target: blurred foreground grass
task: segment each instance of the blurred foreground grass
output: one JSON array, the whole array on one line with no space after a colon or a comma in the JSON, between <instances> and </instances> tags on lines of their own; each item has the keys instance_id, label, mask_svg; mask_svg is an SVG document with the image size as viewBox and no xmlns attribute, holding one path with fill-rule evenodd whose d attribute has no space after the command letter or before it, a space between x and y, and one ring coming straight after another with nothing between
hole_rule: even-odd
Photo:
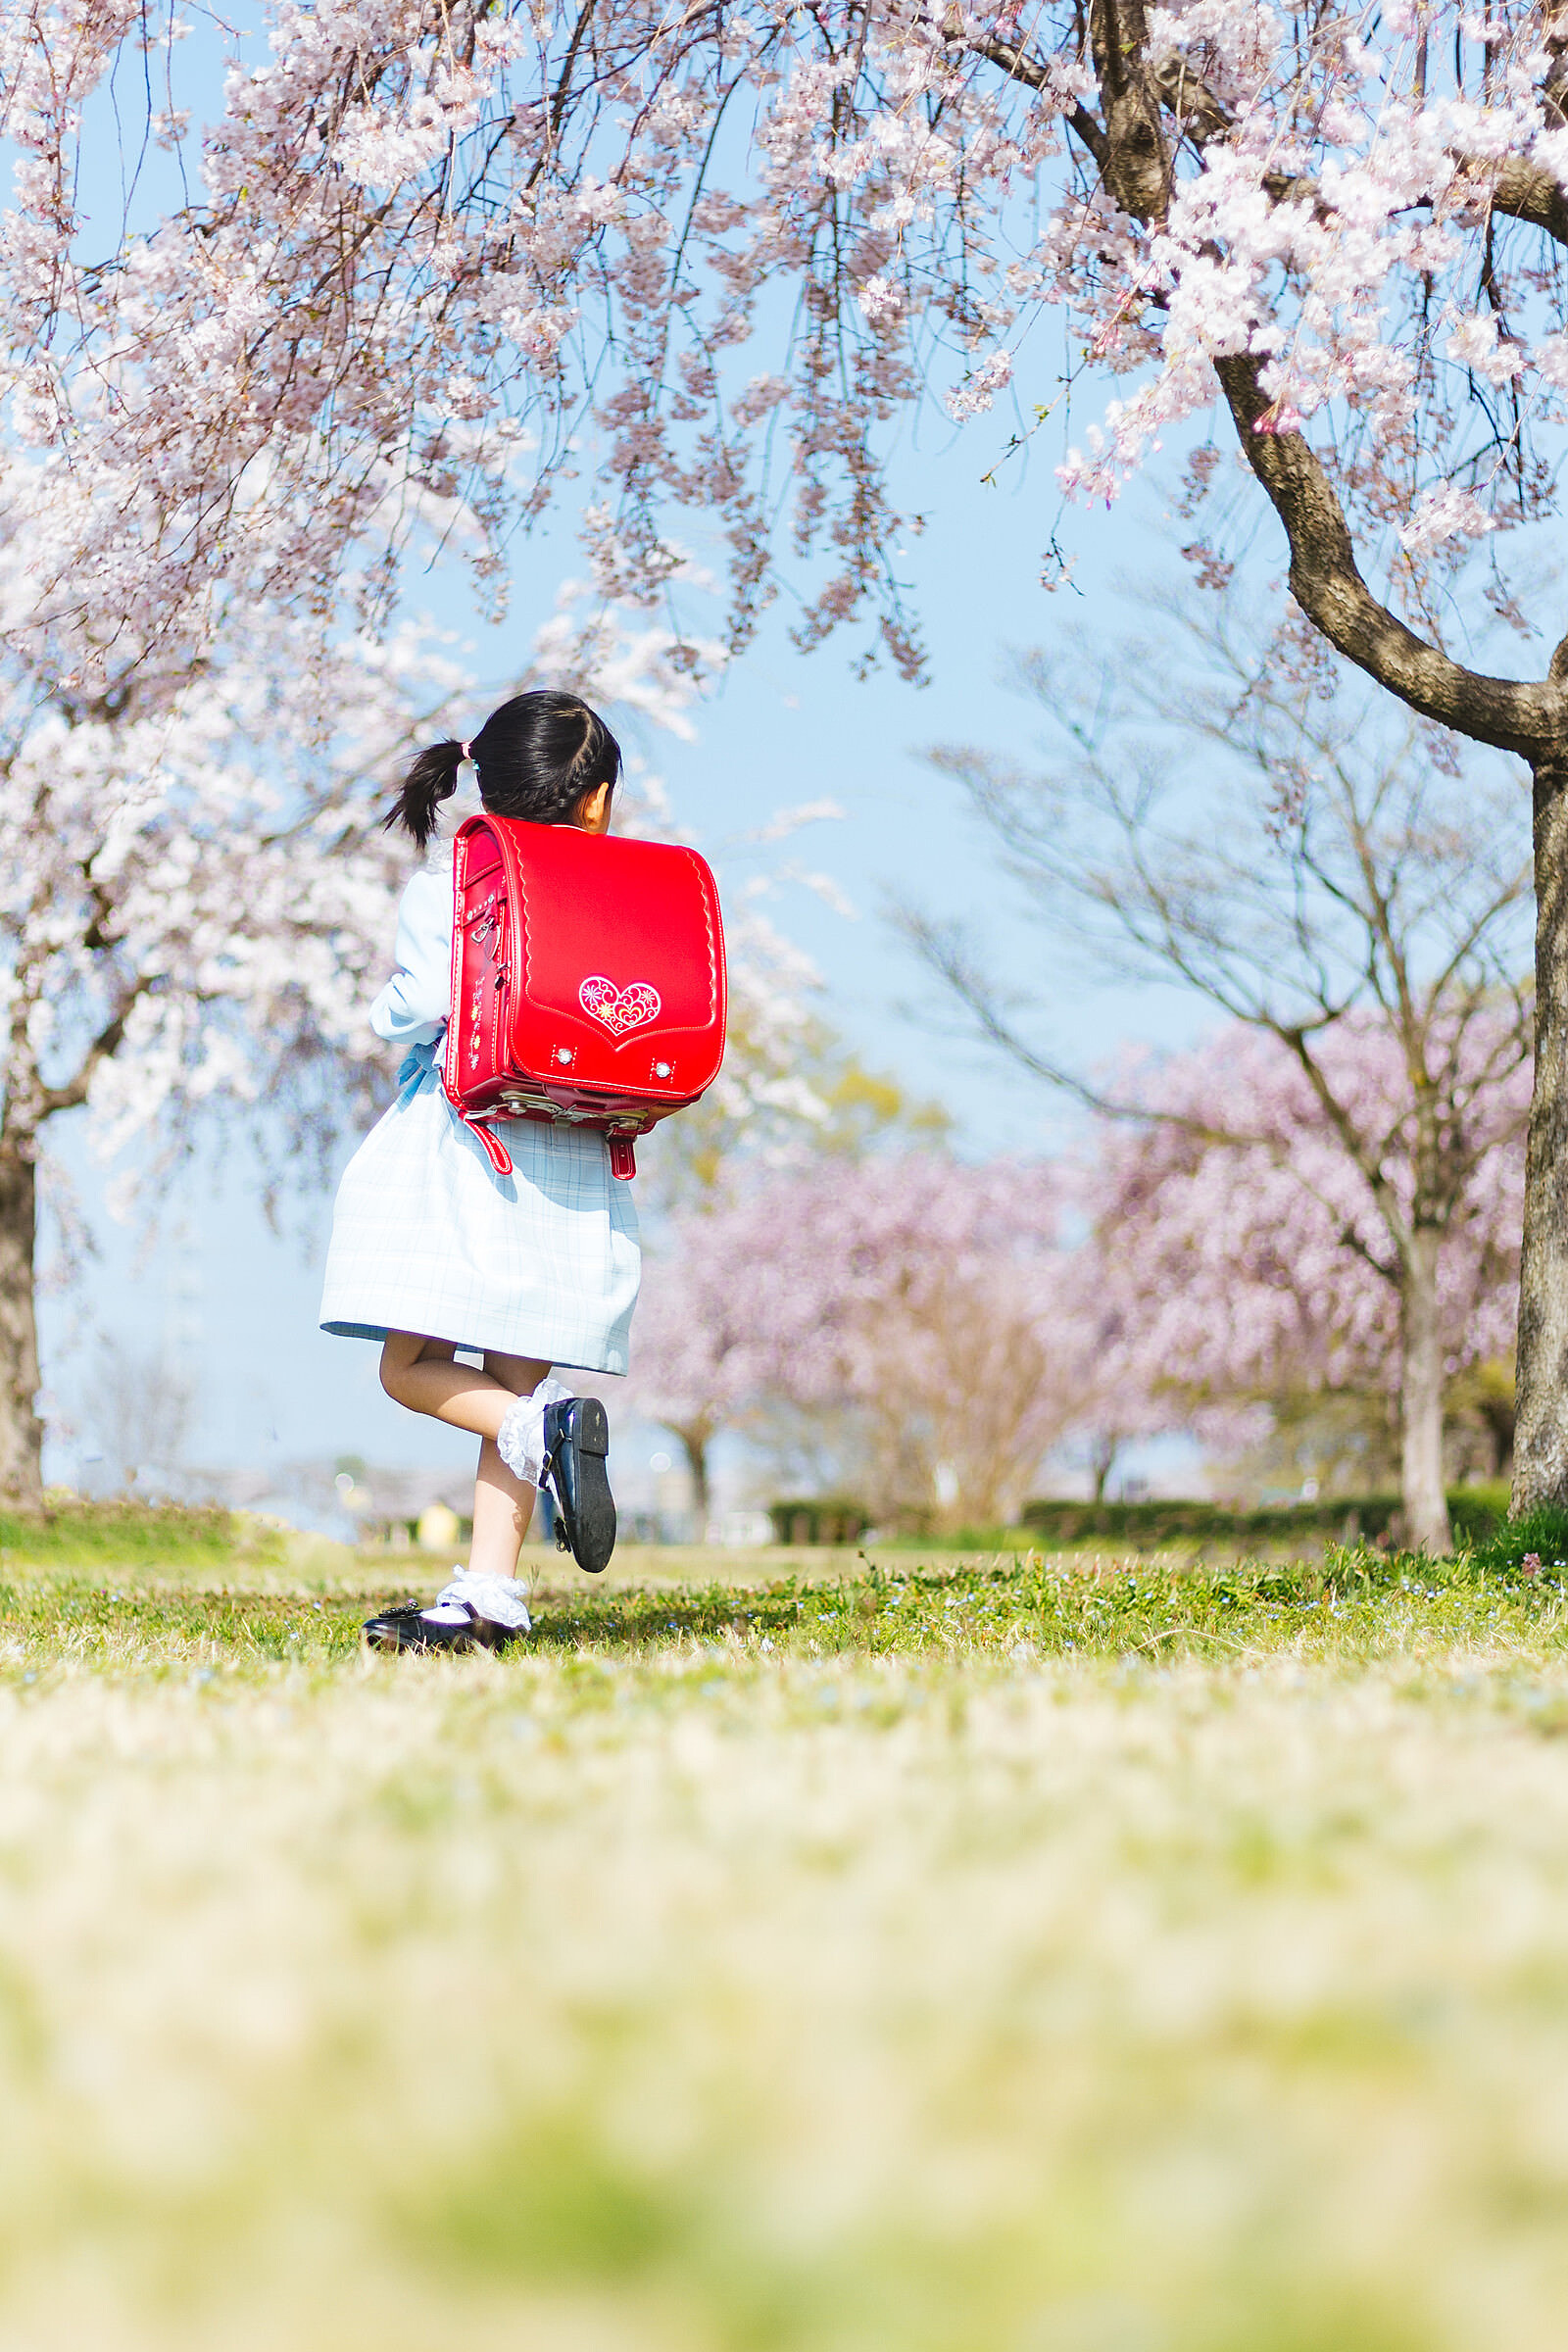
<instances>
[{"instance_id":1,"label":"blurred foreground grass","mask_svg":"<svg viewBox=\"0 0 1568 2352\"><path fill-rule=\"evenodd\" d=\"M1568 2329L1568 1574L1554 1550L1438 1565L1355 1552L1285 1569L1179 1570L1147 1561L851 1559L839 1578L726 1584L733 1557L686 1555L684 1584L648 1582L634 1554L604 1589L549 1571L534 1642L503 1659L371 1660L357 1643L368 1603L406 1590L398 1570L252 1534L225 1555L0 1561L0 2339L10 2352L1231 2352L1557 2351Z\"/></svg>"}]
</instances>

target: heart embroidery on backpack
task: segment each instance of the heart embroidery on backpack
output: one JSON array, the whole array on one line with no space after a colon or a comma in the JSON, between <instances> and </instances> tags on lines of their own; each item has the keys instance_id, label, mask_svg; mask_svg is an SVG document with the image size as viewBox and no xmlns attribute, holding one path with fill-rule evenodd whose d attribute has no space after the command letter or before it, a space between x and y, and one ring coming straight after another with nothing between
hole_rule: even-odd
<instances>
[{"instance_id":1,"label":"heart embroidery on backpack","mask_svg":"<svg viewBox=\"0 0 1568 2352\"><path fill-rule=\"evenodd\" d=\"M583 981L578 992L579 1002L585 1011L602 1022L615 1035L623 1034L654 1020L661 1011L662 1001L657 990L645 981L632 982L621 989L604 975L592 975Z\"/></svg>"}]
</instances>

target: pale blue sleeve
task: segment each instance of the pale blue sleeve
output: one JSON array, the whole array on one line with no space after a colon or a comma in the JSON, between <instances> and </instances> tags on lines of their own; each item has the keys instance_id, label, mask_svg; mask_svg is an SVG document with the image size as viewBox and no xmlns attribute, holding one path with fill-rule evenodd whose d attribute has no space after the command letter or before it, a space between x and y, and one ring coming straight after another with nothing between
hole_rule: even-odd
<instances>
[{"instance_id":1,"label":"pale blue sleeve","mask_svg":"<svg viewBox=\"0 0 1568 2352\"><path fill-rule=\"evenodd\" d=\"M447 875L421 871L411 880L400 903L395 951L398 969L374 1002L369 1016L371 1028L388 1043L402 1047L431 1044L443 1033L449 1016L451 965L452 883Z\"/></svg>"}]
</instances>

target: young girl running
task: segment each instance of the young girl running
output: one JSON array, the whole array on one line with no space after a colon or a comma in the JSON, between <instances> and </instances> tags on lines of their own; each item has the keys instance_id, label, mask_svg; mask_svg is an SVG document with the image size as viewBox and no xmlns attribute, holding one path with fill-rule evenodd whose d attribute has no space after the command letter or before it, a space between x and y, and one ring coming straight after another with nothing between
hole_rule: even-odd
<instances>
[{"instance_id":1,"label":"young girl running","mask_svg":"<svg viewBox=\"0 0 1568 2352\"><path fill-rule=\"evenodd\" d=\"M602 1133L519 1119L494 1121L515 1171L502 1178L445 1098L437 1066L449 1010L453 905L452 839L462 818L476 811L607 833L621 758L601 717L570 693L536 690L503 704L468 743L444 742L416 759L387 823L405 828L427 855L399 906L395 973L369 1014L377 1035L407 1049L396 1102L354 1155L337 1192L320 1321L325 1332L381 1342L381 1384L400 1404L479 1436L470 1559L428 1607L414 1603L368 1621L369 1642L387 1648L500 1646L530 1626L516 1563L540 1484L547 1482L578 1563L601 1570L614 1543L614 1513L605 1470L609 1423L597 1398L576 1398L550 1375L552 1365L623 1373L641 1267L631 1187L612 1178ZM478 799L455 798L461 766L472 760ZM456 1363L457 1350L481 1353L482 1371Z\"/></svg>"}]
</instances>

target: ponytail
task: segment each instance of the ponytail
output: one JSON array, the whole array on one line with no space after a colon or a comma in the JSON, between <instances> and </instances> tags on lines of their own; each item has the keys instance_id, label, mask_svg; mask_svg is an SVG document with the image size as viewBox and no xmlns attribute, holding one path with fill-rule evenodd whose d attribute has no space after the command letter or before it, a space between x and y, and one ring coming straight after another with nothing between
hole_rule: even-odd
<instances>
[{"instance_id":1,"label":"ponytail","mask_svg":"<svg viewBox=\"0 0 1568 2352\"><path fill-rule=\"evenodd\" d=\"M388 829L401 825L422 850L435 830L437 807L453 795L464 759L474 760L483 807L499 815L545 823L570 823L585 794L604 782L614 788L622 765L619 745L603 720L579 696L561 690L535 689L512 699L493 712L467 745L451 739L417 755L385 822Z\"/></svg>"},{"instance_id":2,"label":"ponytail","mask_svg":"<svg viewBox=\"0 0 1568 2352\"><path fill-rule=\"evenodd\" d=\"M399 825L412 836L421 852L435 829L438 806L453 795L466 752L464 744L450 739L419 754L410 767L396 802L383 823L388 831Z\"/></svg>"}]
</instances>

